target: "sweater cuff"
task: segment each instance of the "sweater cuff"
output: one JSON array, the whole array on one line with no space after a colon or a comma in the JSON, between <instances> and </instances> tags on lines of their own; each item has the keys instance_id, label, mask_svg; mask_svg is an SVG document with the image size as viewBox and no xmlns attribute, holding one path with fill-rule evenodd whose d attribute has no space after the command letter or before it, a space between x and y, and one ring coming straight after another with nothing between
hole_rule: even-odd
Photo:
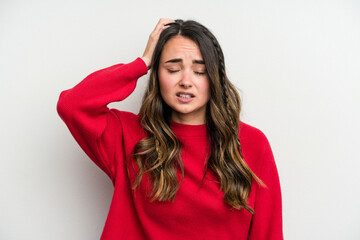
<instances>
[{"instance_id":1,"label":"sweater cuff","mask_svg":"<svg viewBox=\"0 0 360 240\"><path fill-rule=\"evenodd\" d=\"M143 75L147 74L148 71L146 63L144 62L142 58L139 57L135 59L132 63L136 64L138 66L139 72L140 73Z\"/></svg>"}]
</instances>

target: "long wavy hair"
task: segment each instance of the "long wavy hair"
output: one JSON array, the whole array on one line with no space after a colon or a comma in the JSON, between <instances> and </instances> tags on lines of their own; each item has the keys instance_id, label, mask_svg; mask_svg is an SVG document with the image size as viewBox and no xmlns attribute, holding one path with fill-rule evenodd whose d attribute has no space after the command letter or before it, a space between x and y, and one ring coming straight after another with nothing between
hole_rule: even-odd
<instances>
[{"instance_id":1,"label":"long wavy hair","mask_svg":"<svg viewBox=\"0 0 360 240\"><path fill-rule=\"evenodd\" d=\"M133 190L139 186L144 174L149 174L151 181L151 189L148 196L153 200L163 201L174 200L184 175L184 169L180 155L182 144L170 128L171 114L172 110L161 97L159 84L158 71L161 54L166 42L178 35L191 39L197 44L204 60L209 81L211 98L207 104L206 115L206 121L208 140L211 145L211 151L205 167L204 177L209 169L217 174L220 184L220 188L224 193L223 197L225 202L236 209L244 208L251 213L255 212L248 206L247 201L251 190L251 186L254 179L263 186L261 181L252 171L244 160L241 151L241 147L238 134L241 105L239 94L233 84L227 78L223 53L217 39L207 28L195 21L176 20L175 23L171 23L161 34L153 54L151 72L148 84L139 114L141 125L149 135L135 144L134 153L135 162L138 166L137 176L133 184ZM181 170L181 178L178 179L178 170Z\"/></svg>"}]
</instances>

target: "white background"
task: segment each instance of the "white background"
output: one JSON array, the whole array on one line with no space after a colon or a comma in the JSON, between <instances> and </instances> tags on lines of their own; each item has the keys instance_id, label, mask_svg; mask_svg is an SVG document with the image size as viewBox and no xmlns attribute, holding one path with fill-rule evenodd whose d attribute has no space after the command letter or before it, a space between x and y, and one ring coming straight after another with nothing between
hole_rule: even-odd
<instances>
[{"instance_id":1,"label":"white background","mask_svg":"<svg viewBox=\"0 0 360 240\"><path fill-rule=\"evenodd\" d=\"M360 116L360 2L356 0L311 0L195 1L117 1L113 0L53 1L10 1L0 0L0 109L1 113L0 172L0 239L99 239L111 200L113 188L109 179L82 152L57 114L56 103L61 90L70 88L94 71L118 63L129 62L142 55L149 35L160 17L194 19L208 27L217 37L224 51L229 77L239 89L243 102L242 120L262 130L269 139L276 159L282 185L284 232L285 238L293 240L314 239L360 239L360 156L359 152ZM137 113L147 76L140 79L137 90L126 101L112 106Z\"/></svg>"}]
</instances>

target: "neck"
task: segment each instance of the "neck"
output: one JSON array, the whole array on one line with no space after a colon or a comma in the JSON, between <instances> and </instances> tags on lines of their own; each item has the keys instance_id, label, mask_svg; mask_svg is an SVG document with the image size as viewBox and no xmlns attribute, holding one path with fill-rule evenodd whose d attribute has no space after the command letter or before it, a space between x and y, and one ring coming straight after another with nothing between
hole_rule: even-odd
<instances>
[{"instance_id":1,"label":"neck","mask_svg":"<svg viewBox=\"0 0 360 240\"><path fill-rule=\"evenodd\" d=\"M174 111L173 111L171 116L171 120L178 123L189 125L201 125L206 123L205 116L205 114L201 116L194 116L190 114L186 115L180 114L178 114Z\"/></svg>"}]
</instances>

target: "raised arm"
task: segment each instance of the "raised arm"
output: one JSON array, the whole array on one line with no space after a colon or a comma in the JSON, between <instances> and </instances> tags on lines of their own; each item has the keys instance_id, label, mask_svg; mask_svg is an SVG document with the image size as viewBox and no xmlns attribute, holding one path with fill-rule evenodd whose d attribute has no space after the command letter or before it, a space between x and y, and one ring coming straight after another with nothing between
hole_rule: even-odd
<instances>
[{"instance_id":1,"label":"raised arm","mask_svg":"<svg viewBox=\"0 0 360 240\"><path fill-rule=\"evenodd\" d=\"M114 166L110 157L112 149L108 143L104 148L107 151L99 151L99 144L103 143L99 139L108 128L109 124L116 119L116 114L107 107L109 103L123 100L132 93L135 88L136 84L138 78L147 73L147 68L144 62L141 58L137 58L136 60L128 64L118 64L95 72L91 74L74 87L61 93L59 99L57 106L57 110L60 116L67 126L75 139L89 157L114 181ZM118 124L117 134L121 134L122 130ZM111 139L106 140L111 141Z\"/></svg>"},{"instance_id":2,"label":"raised arm","mask_svg":"<svg viewBox=\"0 0 360 240\"><path fill-rule=\"evenodd\" d=\"M110 110L107 106L109 103L123 100L133 92L136 86L137 79L146 74L151 65L152 55L158 40L160 34L167 24L174 21L170 19L160 19L150 36L142 58L138 58L132 62L127 64L119 64L103 69L97 71L89 75L82 81L74 87L61 93L59 99L57 106L57 110L60 116L66 124L75 139L88 156L115 182L115 157L114 149L116 148L115 141L115 136L121 136L122 130L119 117L114 110Z\"/></svg>"}]
</instances>

